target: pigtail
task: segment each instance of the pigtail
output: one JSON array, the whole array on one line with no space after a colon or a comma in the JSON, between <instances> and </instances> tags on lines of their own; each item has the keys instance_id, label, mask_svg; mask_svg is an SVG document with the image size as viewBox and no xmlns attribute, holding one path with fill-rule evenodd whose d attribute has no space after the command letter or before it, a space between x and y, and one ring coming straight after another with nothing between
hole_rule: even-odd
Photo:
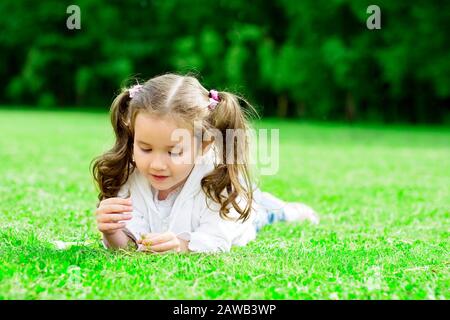
<instances>
[{"instance_id":1,"label":"pigtail","mask_svg":"<svg viewBox=\"0 0 450 320\"><path fill-rule=\"evenodd\" d=\"M257 114L255 109L244 99L228 92L218 92L219 102L211 112L209 122L212 128L220 131L222 138L215 141L216 147L220 148L222 157L220 163L216 165L215 169L201 180L202 189L209 198L220 204L220 215L223 219L228 217L230 205L238 212L240 216L238 220L246 221L249 217L253 200L253 190L249 161L249 139L248 134L250 127L248 119L253 113ZM238 205L239 195L245 200L246 204L243 208ZM238 99L244 102L250 109L245 111L241 106ZM239 131L244 134L233 136L232 133ZM234 129L229 131L227 137L227 129ZM241 142L236 142L238 138Z\"/></svg>"},{"instance_id":2,"label":"pigtail","mask_svg":"<svg viewBox=\"0 0 450 320\"><path fill-rule=\"evenodd\" d=\"M123 90L114 100L110 109L110 116L111 122L116 138L114 146L107 152L93 160L94 164L92 170L94 179L100 190L98 197L99 201L112 197L116 197L121 186L126 183L131 172L134 168L134 164L132 160L133 136L130 127L130 117L128 108L130 99L129 90Z\"/></svg>"}]
</instances>

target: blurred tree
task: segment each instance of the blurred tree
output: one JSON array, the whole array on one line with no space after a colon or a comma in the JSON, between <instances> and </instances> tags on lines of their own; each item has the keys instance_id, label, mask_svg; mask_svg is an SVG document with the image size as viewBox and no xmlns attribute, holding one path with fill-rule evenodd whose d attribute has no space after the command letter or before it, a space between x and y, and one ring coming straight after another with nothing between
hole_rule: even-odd
<instances>
[{"instance_id":1,"label":"blurred tree","mask_svg":"<svg viewBox=\"0 0 450 320\"><path fill-rule=\"evenodd\" d=\"M51 0L43 2L3 0L0 4L0 60L0 103L33 104L45 106L84 105L109 105L119 87L166 72L190 72L199 77L205 87L234 91L246 96L258 106L264 115L286 117L306 117L320 119L373 120L421 122L440 122L449 114L450 93L450 47L448 35L450 2L420 0L405 2L380 0L376 3L381 9L381 30L368 30L366 26L368 0L282 0L249 2L238 0L131 0L127 1L85 0L69 1ZM66 29L67 8L72 3L81 8L81 30Z\"/></svg>"}]
</instances>

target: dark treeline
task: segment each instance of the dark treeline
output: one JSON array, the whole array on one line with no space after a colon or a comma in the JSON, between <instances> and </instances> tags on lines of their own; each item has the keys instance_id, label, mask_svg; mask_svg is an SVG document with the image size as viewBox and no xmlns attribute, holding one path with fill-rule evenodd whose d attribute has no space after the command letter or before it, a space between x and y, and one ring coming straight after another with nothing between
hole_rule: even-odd
<instances>
[{"instance_id":1,"label":"dark treeline","mask_svg":"<svg viewBox=\"0 0 450 320\"><path fill-rule=\"evenodd\" d=\"M237 92L246 96L265 116L304 117L309 119L426 122L449 121L450 89L450 43L448 35L450 28L450 1L440 1L288 0L258 1L218 0L213 1L161 0L112 1L108 0L38 1L2 0L0 4L0 104L28 104L40 106L108 106L118 89L136 77L142 80L166 72L195 73L206 87ZM67 7L73 3L81 9L81 30L70 30L66 27ZM370 4L377 4L381 10L381 30L369 30L365 24L371 13L365 12Z\"/></svg>"}]
</instances>

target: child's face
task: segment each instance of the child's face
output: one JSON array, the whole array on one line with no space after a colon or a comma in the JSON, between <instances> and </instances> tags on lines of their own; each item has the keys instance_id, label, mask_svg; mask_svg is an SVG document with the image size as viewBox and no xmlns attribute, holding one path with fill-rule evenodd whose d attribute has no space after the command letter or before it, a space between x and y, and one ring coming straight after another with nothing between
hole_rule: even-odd
<instances>
[{"instance_id":1,"label":"child's face","mask_svg":"<svg viewBox=\"0 0 450 320\"><path fill-rule=\"evenodd\" d=\"M136 116L135 123L134 143L133 152L136 166L140 173L147 177L152 186L156 189L169 191L175 188L186 180L194 166L195 156L195 142L191 130L185 129L189 131L190 138L177 138L171 139L173 131L181 128L174 120L168 117L160 118L141 112Z\"/></svg>"}]
</instances>

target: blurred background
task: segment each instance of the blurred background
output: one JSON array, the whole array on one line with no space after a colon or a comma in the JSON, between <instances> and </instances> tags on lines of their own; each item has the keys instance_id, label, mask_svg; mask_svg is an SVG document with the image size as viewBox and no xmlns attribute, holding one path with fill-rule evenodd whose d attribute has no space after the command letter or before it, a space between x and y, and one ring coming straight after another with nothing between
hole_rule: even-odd
<instances>
[{"instance_id":1,"label":"blurred background","mask_svg":"<svg viewBox=\"0 0 450 320\"><path fill-rule=\"evenodd\" d=\"M450 28L450 1L436 1L302 0L244 1L234 0L199 1L173 0L131 0L127 1L95 0L63 1L59 0L35 1L1 0L0 7L0 104L9 108L64 108L71 107L108 109L113 98L120 88L136 78L143 80L167 72L195 73L205 87L232 91L245 95L258 109L263 116L320 120L347 121L425 123L450 123L450 43L448 35ZM373 3L381 8L381 29L369 30L365 24L370 15L366 10ZM80 29L69 30L65 24L70 15L66 10L72 3L80 7Z\"/></svg>"}]
</instances>

